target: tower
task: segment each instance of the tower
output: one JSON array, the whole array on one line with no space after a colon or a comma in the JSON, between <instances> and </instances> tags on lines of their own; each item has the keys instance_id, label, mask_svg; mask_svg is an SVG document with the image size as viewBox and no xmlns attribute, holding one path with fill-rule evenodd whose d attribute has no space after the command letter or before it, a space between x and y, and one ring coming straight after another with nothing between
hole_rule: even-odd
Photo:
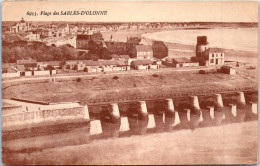
<instances>
[{"instance_id":1,"label":"tower","mask_svg":"<svg viewBox=\"0 0 260 166\"><path fill-rule=\"evenodd\" d=\"M201 57L203 52L207 50L209 46L207 40L207 36L197 36L196 52L196 57Z\"/></svg>"}]
</instances>

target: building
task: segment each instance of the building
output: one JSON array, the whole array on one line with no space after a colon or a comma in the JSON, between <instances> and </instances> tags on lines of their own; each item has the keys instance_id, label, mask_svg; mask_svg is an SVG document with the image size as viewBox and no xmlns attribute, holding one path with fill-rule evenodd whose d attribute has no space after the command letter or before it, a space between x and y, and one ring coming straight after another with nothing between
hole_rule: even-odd
<instances>
[{"instance_id":1,"label":"building","mask_svg":"<svg viewBox=\"0 0 260 166\"><path fill-rule=\"evenodd\" d=\"M221 50L223 49L215 48L211 48L207 49L207 50L203 52L202 56L201 56L198 58L199 62L200 65L203 66L220 65L224 65L225 62L224 59L225 56L223 51Z\"/></svg>"},{"instance_id":2,"label":"building","mask_svg":"<svg viewBox=\"0 0 260 166\"><path fill-rule=\"evenodd\" d=\"M89 44L91 40L91 35L84 35L80 34L82 35L77 35L76 42L76 48L83 49L89 49Z\"/></svg>"},{"instance_id":3,"label":"building","mask_svg":"<svg viewBox=\"0 0 260 166\"><path fill-rule=\"evenodd\" d=\"M199 63L197 62L191 62L188 58L184 57L180 57L176 58L172 58L172 66L177 68L182 67L186 67L199 66Z\"/></svg>"},{"instance_id":4,"label":"building","mask_svg":"<svg viewBox=\"0 0 260 166\"><path fill-rule=\"evenodd\" d=\"M141 38L139 37L129 37L131 38L127 38L126 47L127 52L129 53L130 50L137 45L139 45L141 41Z\"/></svg>"},{"instance_id":5,"label":"building","mask_svg":"<svg viewBox=\"0 0 260 166\"><path fill-rule=\"evenodd\" d=\"M236 69L235 68L231 66L225 65L224 67L223 65L219 71L223 73L231 75L235 75L236 73Z\"/></svg>"},{"instance_id":6,"label":"building","mask_svg":"<svg viewBox=\"0 0 260 166\"><path fill-rule=\"evenodd\" d=\"M199 65L202 66L220 65L224 65L224 55L225 57L223 50L219 48L209 48L208 42L207 41L207 37L205 36L198 36L197 38L196 53L196 57L194 57L193 56L192 61L197 62L199 62Z\"/></svg>"},{"instance_id":7,"label":"building","mask_svg":"<svg viewBox=\"0 0 260 166\"><path fill-rule=\"evenodd\" d=\"M207 41L207 36L197 36L196 52L196 57L200 57L203 56L203 52L207 50L209 47L209 43Z\"/></svg>"},{"instance_id":8,"label":"building","mask_svg":"<svg viewBox=\"0 0 260 166\"><path fill-rule=\"evenodd\" d=\"M2 73L16 73L17 72L17 68L16 70L15 66L17 64L13 63L2 63Z\"/></svg>"},{"instance_id":9,"label":"building","mask_svg":"<svg viewBox=\"0 0 260 166\"><path fill-rule=\"evenodd\" d=\"M131 62L131 68L138 70L151 69L158 69L159 67L159 65L153 65L153 62L149 59L145 59L141 60L135 60Z\"/></svg>"},{"instance_id":10,"label":"building","mask_svg":"<svg viewBox=\"0 0 260 166\"><path fill-rule=\"evenodd\" d=\"M112 54L111 57L113 60L119 60L120 59L119 55L116 54Z\"/></svg>"},{"instance_id":11,"label":"building","mask_svg":"<svg viewBox=\"0 0 260 166\"><path fill-rule=\"evenodd\" d=\"M24 69L27 70L37 70L37 61L33 59L23 59L21 60L17 60L16 64L18 65L16 66L24 66Z\"/></svg>"},{"instance_id":12,"label":"building","mask_svg":"<svg viewBox=\"0 0 260 166\"><path fill-rule=\"evenodd\" d=\"M55 68L60 68L61 66L61 61L48 61L46 62L37 62L37 68L41 70L43 70Z\"/></svg>"},{"instance_id":13,"label":"building","mask_svg":"<svg viewBox=\"0 0 260 166\"><path fill-rule=\"evenodd\" d=\"M164 59L163 64L169 66L178 68L181 67L186 67L199 66L199 62L193 62L188 59L189 58L183 57L176 57L174 58L165 58L165 61Z\"/></svg>"},{"instance_id":14,"label":"building","mask_svg":"<svg viewBox=\"0 0 260 166\"><path fill-rule=\"evenodd\" d=\"M151 46L147 45L136 45L136 46L132 48L131 52L131 56L132 58L143 59L153 59L153 51Z\"/></svg>"},{"instance_id":15,"label":"building","mask_svg":"<svg viewBox=\"0 0 260 166\"><path fill-rule=\"evenodd\" d=\"M76 48L78 49L82 49L93 50L98 48L100 44L101 45L102 45L103 37L102 39L102 34L100 33L92 33L94 34L89 35L91 34L83 34L77 35L76 40Z\"/></svg>"},{"instance_id":16,"label":"building","mask_svg":"<svg viewBox=\"0 0 260 166\"><path fill-rule=\"evenodd\" d=\"M21 31L26 31L30 29L30 26L28 22L27 24L23 18L19 21L21 22L16 23L15 25L11 26L10 30L14 33L17 33Z\"/></svg>"},{"instance_id":17,"label":"building","mask_svg":"<svg viewBox=\"0 0 260 166\"><path fill-rule=\"evenodd\" d=\"M166 44L164 42L160 41L154 41L152 45L153 55L153 57L160 59L168 56L168 48Z\"/></svg>"},{"instance_id":18,"label":"building","mask_svg":"<svg viewBox=\"0 0 260 166\"><path fill-rule=\"evenodd\" d=\"M119 55L120 59L122 60L126 60L130 59L129 55Z\"/></svg>"},{"instance_id":19,"label":"building","mask_svg":"<svg viewBox=\"0 0 260 166\"><path fill-rule=\"evenodd\" d=\"M122 55L112 54L111 56L113 60L128 60L130 58L129 55Z\"/></svg>"},{"instance_id":20,"label":"building","mask_svg":"<svg viewBox=\"0 0 260 166\"><path fill-rule=\"evenodd\" d=\"M106 41L105 44L107 49L110 54L124 54L128 53L126 51L126 43L124 42L118 42L110 41Z\"/></svg>"}]
</instances>

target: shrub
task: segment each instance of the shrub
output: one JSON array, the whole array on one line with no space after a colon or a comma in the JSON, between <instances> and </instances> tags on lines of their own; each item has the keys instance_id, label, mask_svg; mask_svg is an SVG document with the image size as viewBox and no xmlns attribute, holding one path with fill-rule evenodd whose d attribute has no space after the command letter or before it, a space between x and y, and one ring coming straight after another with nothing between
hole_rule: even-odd
<instances>
[{"instance_id":1,"label":"shrub","mask_svg":"<svg viewBox=\"0 0 260 166\"><path fill-rule=\"evenodd\" d=\"M77 82L81 82L81 78L77 78L76 80Z\"/></svg>"},{"instance_id":2,"label":"shrub","mask_svg":"<svg viewBox=\"0 0 260 166\"><path fill-rule=\"evenodd\" d=\"M200 70L199 73L202 74L206 74L206 71L204 70Z\"/></svg>"},{"instance_id":3,"label":"shrub","mask_svg":"<svg viewBox=\"0 0 260 166\"><path fill-rule=\"evenodd\" d=\"M114 76L113 79L116 80L118 79L118 76Z\"/></svg>"},{"instance_id":4,"label":"shrub","mask_svg":"<svg viewBox=\"0 0 260 166\"><path fill-rule=\"evenodd\" d=\"M159 75L155 74L151 75L154 77L159 77Z\"/></svg>"}]
</instances>

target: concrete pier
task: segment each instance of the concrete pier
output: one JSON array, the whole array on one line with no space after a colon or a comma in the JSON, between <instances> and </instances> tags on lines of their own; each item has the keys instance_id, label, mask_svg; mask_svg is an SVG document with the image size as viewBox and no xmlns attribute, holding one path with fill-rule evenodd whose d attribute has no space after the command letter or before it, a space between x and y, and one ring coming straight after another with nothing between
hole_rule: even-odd
<instances>
[{"instance_id":1,"label":"concrete pier","mask_svg":"<svg viewBox=\"0 0 260 166\"><path fill-rule=\"evenodd\" d=\"M136 103L134 104L136 105L132 105L127 111L127 113L129 125L130 130L132 134L145 134L147 129L148 123L148 113L145 101L140 101Z\"/></svg>"},{"instance_id":2,"label":"concrete pier","mask_svg":"<svg viewBox=\"0 0 260 166\"><path fill-rule=\"evenodd\" d=\"M234 104L230 104L226 107L224 107L224 119L223 119L225 123L229 123L234 122L237 115L236 105Z\"/></svg>"},{"instance_id":3,"label":"concrete pier","mask_svg":"<svg viewBox=\"0 0 260 166\"><path fill-rule=\"evenodd\" d=\"M256 103L250 103L252 104L252 108L251 109L253 114L258 115L258 104Z\"/></svg>"},{"instance_id":4,"label":"concrete pier","mask_svg":"<svg viewBox=\"0 0 260 166\"><path fill-rule=\"evenodd\" d=\"M103 107L101 111L100 116L102 126L103 134L104 136L113 137L118 137L119 135L120 124L121 122L119 110L117 103L113 103L106 107Z\"/></svg>"},{"instance_id":5,"label":"concrete pier","mask_svg":"<svg viewBox=\"0 0 260 166\"><path fill-rule=\"evenodd\" d=\"M149 114L148 117L148 121L147 128L149 128L149 129L157 127L155 121L155 115L153 114Z\"/></svg>"},{"instance_id":6,"label":"concrete pier","mask_svg":"<svg viewBox=\"0 0 260 166\"><path fill-rule=\"evenodd\" d=\"M152 111L154 115L149 115L148 129L149 128L153 128L153 126L152 122L155 122L154 127L156 127L156 131L159 132L163 131L164 130L165 120L165 114L166 110L165 105L166 103L163 101L157 101L152 104L153 106ZM155 119L154 120L154 121L151 120Z\"/></svg>"},{"instance_id":7,"label":"concrete pier","mask_svg":"<svg viewBox=\"0 0 260 166\"><path fill-rule=\"evenodd\" d=\"M165 129L168 130L172 129L173 126L178 126L176 125L180 124L180 120L178 112L174 110L176 109L174 107L173 100L171 99L166 99L165 117Z\"/></svg>"},{"instance_id":8,"label":"concrete pier","mask_svg":"<svg viewBox=\"0 0 260 166\"><path fill-rule=\"evenodd\" d=\"M92 120L94 121L90 121L90 135L94 135L101 134L102 133L102 129L101 122L100 120Z\"/></svg>"},{"instance_id":9,"label":"concrete pier","mask_svg":"<svg viewBox=\"0 0 260 166\"><path fill-rule=\"evenodd\" d=\"M197 127L199 122L199 121L203 121L203 120L200 107L199 104L198 97L196 96L191 96L190 99L190 124L192 129Z\"/></svg>"},{"instance_id":10,"label":"concrete pier","mask_svg":"<svg viewBox=\"0 0 260 166\"><path fill-rule=\"evenodd\" d=\"M84 111L84 119L86 119L90 120L88 106L86 105L83 107Z\"/></svg>"},{"instance_id":11,"label":"concrete pier","mask_svg":"<svg viewBox=\"0 0 260 166\"><path fill-rule=\"evenodd\" d=\"M214 107L213 106L209 106L208 108L210 113L210 116L213 120L214 118Z\"/></svg>"},{"instance_id":12,"label":"concrete pier","mask_svg":"<svg viewBox=\"0 0 260 166\"><path fill-rule=\"evenodd\" d=\"M246 104L245 99L244 92L238 92L236 96L237 110L237 116L236 120L239 122L241 122L245 121L246 111Z\"/></svg>"},{"instance_id":13,"label":"concrete pier","mask_svg":"<svg viewBox=\"0 0 260 166\"><path fill-rule=\"evenodd\" d=\"M258 119L258 104L254 102L249 102L248 106L247 104L245 108L246 112L246 116L245 120L250 121L250 120L254 120Z\"/></svg>"},{"instance_id":14,"label":"concrete pier","mask_svg":"<svg viewBox=\"0 0 260 166\"><path fill-rule=\"evenodd\" d=\"M206 108L202 109L201 109L203 120L204 122L208 122L213 120L214 118L214 107L212 106L207 106Z\"/></svg>"},{"instance_id":15,"label":"concrete pier","mask_svg":"<svg viewBox=\"0 0 260 166\"><path fill-rule=\"evenodd\" d=\"M129 131L130 130L129 125L128 118L126 117L121 117L120 129L119 130L120 132Z\"/></svg>"},{"instance_id":16,"label":"concrete pier","mask_svg":"<svg viewBox=\"0 0 260 166\"><path fill-rule=\"evenodd\" d=\"M180 127L187 128L191 127L190 126L190 109L188 108L183 108L183 106L182 106L178 108L178 112L180 120Z\"/></svg>"},{"instance_id":17,"label":"concrete pier","mask_svg":"<svg viewBox=\"0 0 260 166\"><path fill-rule=\"evenodd\" d=\"M225 117L224 112L224 107L222 98L221 94L215 94L214 97L214 121L216 125L220 125L222 121L222 119L226 118Z\"/></svg>"}]
</instances>

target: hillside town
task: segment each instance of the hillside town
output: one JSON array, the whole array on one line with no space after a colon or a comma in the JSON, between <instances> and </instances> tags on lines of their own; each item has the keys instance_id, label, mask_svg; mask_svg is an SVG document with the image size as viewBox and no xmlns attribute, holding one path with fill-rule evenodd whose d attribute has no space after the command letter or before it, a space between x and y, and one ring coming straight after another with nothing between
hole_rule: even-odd
<instances>
[{"instance_id":1,"label":"hillside town","mask_svg":"<svg viewBox=\"0 0 260 166\"><path fill-rule=\"evenodd\" d=\"M128 37L125 42L113 40L112 34L109 41L104 39L100 30L123 29L137 29L144 28L143 26L123 25L104 27L90 27L92 26L78 28L77 26L69 26L67 23L66 27L59 27L52 25L47 28L36 27L26 22L22 17L21 21L9 27L8 32L21 38L22 34L25 36L25 41L29 43L32 42L39 41L51 46L46 47L57 47L57 45L64 44L76 49L73 56L76 58L72 60L65 59L52 61L38 61L34 59L26 57L22 59L18 59L14 63L2 63L2 77L15 77L41 75L51 75L61 73L81 72L93 73L135 70L146 70L164 68L174 68L225 65L224 52L219 48L211 48L207 40L207 36L197 36L197 40L195 56L189 57L185 57L185 55L172 56L170 52L167 44L162 41L152 41L152 45L148 45L141 37ZM156 24L153 26L149 24L144 27L147 28L161 28L170 27L163 24ZM200 26L197 24L192 24L192 26ZM93 57L93 53L99 55ZM76 57L84 57L79 59ZM233 67L229 67L231 71Z\"/></svg>"}]
</instances>

